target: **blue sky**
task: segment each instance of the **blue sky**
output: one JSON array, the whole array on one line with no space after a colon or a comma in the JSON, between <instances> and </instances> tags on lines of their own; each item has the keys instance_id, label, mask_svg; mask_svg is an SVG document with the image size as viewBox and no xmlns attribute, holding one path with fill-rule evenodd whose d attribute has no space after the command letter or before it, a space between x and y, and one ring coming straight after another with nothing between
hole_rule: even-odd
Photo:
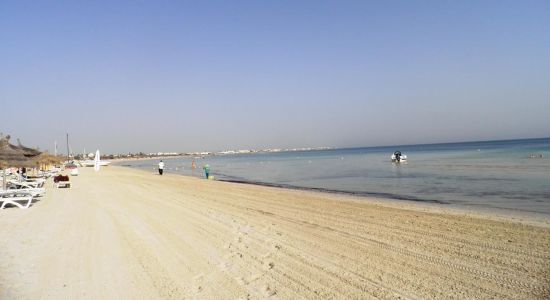
<instances>
[{"instance_id":1,"label":"blue sky","mask_svg":"<svg viewBox=\"0 0 550 300\"><path fill-rule=\"evenodd\" d=\"M1 131L22 139L25 144L52 150L54 140L63 141L66 131L70 136L73 150L100 148L105 152L218 150L244 148L330 146L343 147L540 137L550 137L550 1L126 1L4 1L0 3L0 97L2 121Z\"/></svg>"}]
</instances>

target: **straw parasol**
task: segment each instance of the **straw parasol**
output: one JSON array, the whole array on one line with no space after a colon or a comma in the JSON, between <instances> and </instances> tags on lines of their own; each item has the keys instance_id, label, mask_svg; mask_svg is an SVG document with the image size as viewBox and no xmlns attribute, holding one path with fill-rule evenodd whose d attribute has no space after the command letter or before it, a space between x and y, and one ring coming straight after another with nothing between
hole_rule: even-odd
<instances>
[{"instance_id":1,"label":"straw parasol","mask_svg":"<svg viewBox=\"0 0 550 300\"><path fill-rule=\"evenodd\" d=\"M35 166L39 166L39 167L51 165L60 164L64 159L60 157L52 155L46 152L42 152L41 154L33 158L33 163L34 161Z\"/></svg>"},{"instance_id":2,"label":"straw parasol","mask_svg":"<svg viewBox=\"0 0 550 300\"><path fill-rule=\"evenodd\" d=\"M29 148L22 145L19 139L17 139L17 141L18 145L16 147L23 152L26 157L33 157L37 156L41 154L41 152L36 149Z\"/></svg>"},{"instance_id":3,"label":"straw parasol","mask_svg":"<svg viewBox=\"0 0 550 300\"><path fill-rule=\"evenodd\" d=\"M8 136L0 138L0 168L13 167L31 167L35 166L35 162L33 162L32 158L39 155L41 153L36 150L22 146L23 145L16 146L9 143L10 137L8 134ZM3 187L5 190L5 177L6 173L4 170Z\"/></svg>"}]
</instances>

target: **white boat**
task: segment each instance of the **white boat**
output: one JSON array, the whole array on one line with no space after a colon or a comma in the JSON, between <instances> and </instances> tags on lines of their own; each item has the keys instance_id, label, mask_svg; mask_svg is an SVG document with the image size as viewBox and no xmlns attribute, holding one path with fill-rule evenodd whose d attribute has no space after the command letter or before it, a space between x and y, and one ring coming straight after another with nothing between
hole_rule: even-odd
<instances>
[{"instance_id":1,"label":"white boat","mask_svg":"<svg viewBox=\"0 0 550 300\"><path fill-rule=\"evenodd\" d=\"M407 156L402 154L400 151L395 151L394 154L391 155L391 161L394 162L399 163L403 163L407 161Z\"/></svg>"},{"instance_id":2,"label":"white boat","mask_svg":"<svg viewBox=\"0 0 550 300\"><path fill-rule=\"evenodd\" d=\"M84 160L86 161L81 161L81 164L85 167L94 167L94 160ZM110 163L110 161L100 161L100 166L108 166Z\"/></svg>"}]
</instances>

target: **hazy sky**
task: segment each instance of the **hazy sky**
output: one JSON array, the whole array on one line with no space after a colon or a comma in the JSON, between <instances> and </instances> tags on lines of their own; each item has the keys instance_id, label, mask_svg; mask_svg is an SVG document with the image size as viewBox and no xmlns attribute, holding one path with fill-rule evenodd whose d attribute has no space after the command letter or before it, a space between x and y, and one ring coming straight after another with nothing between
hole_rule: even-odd
<instances>
[{"instance_id":1,"label":"hazy sky","mask_svg":"<svg viewBox=\"0 0 550 300\"><path fill-rule=\"evenodd\" d=\"M187 151L277 147L337 146L343 147L539 137L550 137L550 1L161 1L0 1L0 93L1 131L22 139L24 144L52 150L55 139L64 147L65 132L69 132L73 151L101 149L105 152L150 151Z\"/></svg>"}]
</instances>

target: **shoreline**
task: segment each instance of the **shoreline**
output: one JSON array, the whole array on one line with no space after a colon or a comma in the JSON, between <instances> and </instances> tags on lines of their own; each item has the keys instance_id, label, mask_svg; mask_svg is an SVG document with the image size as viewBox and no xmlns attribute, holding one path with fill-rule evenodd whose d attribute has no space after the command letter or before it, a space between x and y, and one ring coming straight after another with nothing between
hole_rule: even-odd
<instances>
[{"instance_id":1,"label":"shoreline","mask_svg":"<svg viewBox=\"0 0 550 300\"><path fill-rule=\"evenodd\" d=\"M550 228L550 215L548 214L531 211L483 206L478 206L474 207L466 205L459 205L437 200L429 200L411 199L403 197L386 197L384 194L353 192L335 190L319 188L314 188L256 182L234 180L215 179L218 181L231 183L290 190L341 196L348 198L344 200L367 201L378 204L396 208L416 210L427 212L444 213L450 213L458 215L464 215L473 216L495 220L517 222L532 225ZM181 174L176 174L182 176L188 176Z\"/></svg>"},{"instance_id":2,"label":"shoreline","mask_svg":"<svg viewBox=\"0 0 550 300\"><path fill-rule=\"evenodd\" d=\"M510 219L501 220L454 212L445 205L431 205L308 191L223 182L171 174L159 176L156 172L109 165L96 173L90 168L82 168L79 176L71 177L73 188L56 189L48 182L46 195L27 209L10 208L0 211L0 285L0 298L51 299L172 299L203 298L214 299L379 298L424 299L487 298L512 299L537 299L550 297L550 228Z\"/></svg>"},{"instance_id":3,"label":"shoreline","mask_svg":"<svg viewBox=\"0 0 550 300\"><path fill-rule=\"evenodd\" d=\"M391 194L382 194L363 192L353 192L319 188L303 187L290 185L260 182L241 180L223 179L214 179L215 181L278 189L316 193L352 199L359 201L365 201L385 205L396 208L402 207L409 209L439 213L451 213L457 215L477 216L477 217L503 221L519 222L526 224L550 228L550 215L548 214L525 210L492 207L460 205L438 200L426 200L415 198L400 197L398 196L392 197ZM199 176L193 176L170 172L166 172L165 175L169 174L202 180L206 180ZM118 165L113 166L138 171L147 172L147 170L130 166Z\"/></svg>"}]
</instances>

